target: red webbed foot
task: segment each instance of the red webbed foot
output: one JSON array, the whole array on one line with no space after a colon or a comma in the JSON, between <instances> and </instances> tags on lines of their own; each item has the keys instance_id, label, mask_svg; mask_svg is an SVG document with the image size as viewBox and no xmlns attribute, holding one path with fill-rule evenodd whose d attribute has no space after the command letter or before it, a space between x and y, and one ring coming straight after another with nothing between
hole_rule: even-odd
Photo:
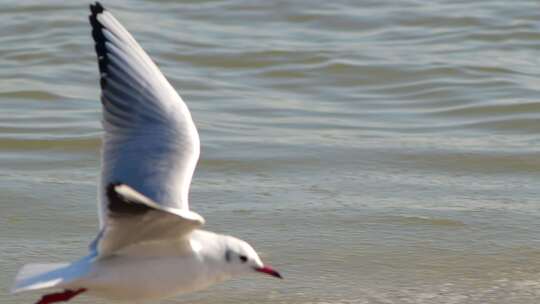
<instances>
[{"instance_id":1,"label":"red webbed foot","mask_svg":"<svg viewBox=\"0 0 540 304\"><path fill-rule=\"evenodd\" d=\"M85 292L87 290L83 288L74 291L72 290L66 290L63 292L48 294L43 296L36 304L45 304L59 302L67 301L81 293Z\"/></svg>"}]
</instances>

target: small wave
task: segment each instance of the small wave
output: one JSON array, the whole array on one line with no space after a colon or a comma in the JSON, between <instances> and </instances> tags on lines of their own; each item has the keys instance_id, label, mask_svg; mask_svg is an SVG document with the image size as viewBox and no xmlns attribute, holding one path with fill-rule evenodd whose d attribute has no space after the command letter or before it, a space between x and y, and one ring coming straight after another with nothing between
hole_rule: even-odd
<instances>
[{"instance_id":1,"label":"small wave","mask_svg":"<svg viewBox=\"0 0 540 304\"><path fill-rule=\"evenodd\" d=\"M540 117L511 117L513 118L492 119L469 123L463 124L460 126L464 128L469 128L489 130L494 130L522 134L527 133L532 134L536 134L540 133Z\"/></svg>"},{"instance_id":2,"label":"small wave","mask_svg":"<svg viewBox=\"0 0 540 304\"><path fill-rule=\"evenodd\" d=\"M417 153L413 155L402 155L401 158L405 161L413 163L415 167L420 168L438 171L442 170L449 171L463 171L496 174L494 173L508 174L509 172L516 173L535 173L540 171L540 160L537 153L519 153L515 152L509 153L479 152L454 152L450 151L444 152L435 152L431 151L426 153Z\"/></svg>"},{"instance_id":3,"label":"small wave","mask_svg":"<svg viewBox=\"0 0 540 304\"><path fill-rule=\"evenodd\" d=\"M521 114L540 113L540 102L522 102L524 103L506 104L494 104L472 105L460 106L447 109L437 110L429 114L452 117L485 117L483 116L491 117L500 115Z\"/></svg>"},{"instance_id":4,"label":"small wave","mask_svg":"<svg viewBox=\"0 0 540 304\"><path fill-rule=\"evenodd\" d=\"M0 98L7 99L21 99L38 100L43 101L58 100L65 99L65 97L53 93L48 91L32 90L26 90L22 91L12 91L0 92Z\"/></svg>"},{"instance_id":5,"label":"small wave","mask_svg":"<svg viewBox=\"0 0 540 304\"><path fill-rule=\"evenodd\" d=\"M418 216L413 216L401 215L399 216L387 216L380 219L380 221L402 225L411 225L415 226L422 225L434 226L447 227L463 227L466 225L462 221L444 218L437 218Z\"/></svg>"},{"instance_id":6,"label":"small wave","mask_svg":"<svg viewBox=\"0 0 540 304\"><path fill-rule=\"evenodd\" d=\"M58 139L45 140L31 139L23 139L15 138L11 139L7 138L0 138L0 145L3 151L18 151L23 150L27 151L30 150L34 151L43 150L53 150L76 151L97 151L101 144L101 139L97 137L93 137L89 138L80 138Z\"/></svg>"},{"instance_id":7,"label":"small wave","mask_svg":"<svg viewBox=\"0 0 540 304\"><path fill-rule=\"evenodd\" d=\"M226 53L222 53L217 55L213 53L190 53L186 54L166 53L162 54L162 58L180 62L188 62L194 65L216 68L231 69L247 69L256 71L267 68L274 68L276 65L281 66L287 66L287 69L296 70L294 65L313 65L323 63L329 59L319 52L269 49L271 50L237 51L230 51Z\"/></svg>"}]
</instances>

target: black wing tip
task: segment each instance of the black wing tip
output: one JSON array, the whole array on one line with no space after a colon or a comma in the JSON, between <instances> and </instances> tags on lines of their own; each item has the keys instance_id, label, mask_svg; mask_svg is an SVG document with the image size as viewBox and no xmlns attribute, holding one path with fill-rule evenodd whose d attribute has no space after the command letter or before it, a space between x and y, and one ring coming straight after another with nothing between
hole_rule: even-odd
<instances>
[{"instance_id":1,"label":"black wing tip","mask_svg":"<svg viewBox=\"0 0 540 304\"><path fill-rule=\"evenodd\" d=\"M129 185L119 182L115 182L113 183L109 183L106 188L106 194L108 201L107 207L112 216L131 215L141 215L153 209L140 203L134 201L130 201L116 191L117 187L123 185L127 186Z\"/></svg>"},{"instance_id":2,"label":"black wing tip","mask_svg":"<svg viewBox=\"0 0 540 304\"><path fill-rule=\"evenodd\" d=\"M126 185L126 184L119 182L108 183L106 190L107 192L108 197L110 195L108 194L116 193L116 187L124 185Z\"/></svg>"},{"instance_id":3,"label":"black wing tip","mask_svg":"<svg viewBox=\"0 0 540 304\"><path fill-rule=\"evenodd\" d=\"M92 14L92 15L96 15L101 13L105 10L104 8L99 1L97 1L93 4L90 4L90 10Z\"/></svg>"},{"instance_id":4,"label":"black wing tip","mask_svg":"<svg viewBox=\"0 0 540 304\"><path fill-rule=\"evenodd\" d=\"M100 75L100 85L103 90L106 85L106 81L105 77L107 73L107 66L108 62L107 53L105 45L106 39L103 33L104 26L98 21L97 16L105 11L105 10L101 3L96 1L94 4L90 4L90 8L91 14L89 17L89 21L91 25L92 29L92 36L95 43L95 49L97 56Z\"/></svg>"},{"instance_id":5,"label":"black wing tip","mask_svg":"<svg viewBox=\"0 0 540 304\"><path fill-rule=\"evenodd\" d=\"M108 199L108 205L109 209L114 209L115 205L120 199L121 201L121 197L117 192L115 187L120 186L124 184L122 183L117 182L113 183L109 183L106 188L106 195Z\"/></svg>"}]
</instances>

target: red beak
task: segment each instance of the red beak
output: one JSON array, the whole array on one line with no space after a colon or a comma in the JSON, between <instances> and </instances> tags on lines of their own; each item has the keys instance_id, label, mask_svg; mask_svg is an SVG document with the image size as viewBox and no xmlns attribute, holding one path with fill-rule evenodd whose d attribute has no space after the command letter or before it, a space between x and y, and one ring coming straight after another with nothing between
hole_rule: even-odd
<instances>
[{"instance_id":1,"label":"red beak","mask_svg":"<svg viewBox=\"0 0 540 304\"><path fill-rule=\"evenodd\" d=\"M262 267L254 267L255 270L259 272L267 274L278 278L282 279L282 276L275 270L270 267L266 266Z\"/></svg>"}]
</instances>

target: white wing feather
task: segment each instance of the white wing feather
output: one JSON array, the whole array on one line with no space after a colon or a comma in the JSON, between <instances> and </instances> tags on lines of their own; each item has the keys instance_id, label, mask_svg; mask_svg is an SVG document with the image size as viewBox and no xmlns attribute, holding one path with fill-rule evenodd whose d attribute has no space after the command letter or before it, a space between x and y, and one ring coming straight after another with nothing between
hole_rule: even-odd
<instances>
[{"instance_id":1,"label":"white wing feather","mask_svg":"<svg viewBox=\"0 0 540 304\"><path fill-rule=\"evenodd\" d=\"M95 10L90 17L99 63L101 76L103 112L104 140L102 155L102 173L100 191L99 215L101 228L105 224L107 213L107 198L105 192L106 187L113 183L122 183L128 185L164 208L189 210L188 201L189 188L194 170L199 157L199 137L188 108L154 63L122 25L107 10Z\"/></svg>"},{"instance_id":2,"label":"white wing feather","mask_svg":"<svg viewBox=\"0 0 540 304\"><path fill-rule=\"evenodd\" d=\"M163 206L124 184L116 185L112 184L107 187L107 199L109 203L106 223L95 240L90 246L91 251L102 257L110 255L121 249L140 243L167 240L181 240L193 230L204 224L204 219L196 213L185 209L176 209Z\"/></svg>"}]
</instances>

